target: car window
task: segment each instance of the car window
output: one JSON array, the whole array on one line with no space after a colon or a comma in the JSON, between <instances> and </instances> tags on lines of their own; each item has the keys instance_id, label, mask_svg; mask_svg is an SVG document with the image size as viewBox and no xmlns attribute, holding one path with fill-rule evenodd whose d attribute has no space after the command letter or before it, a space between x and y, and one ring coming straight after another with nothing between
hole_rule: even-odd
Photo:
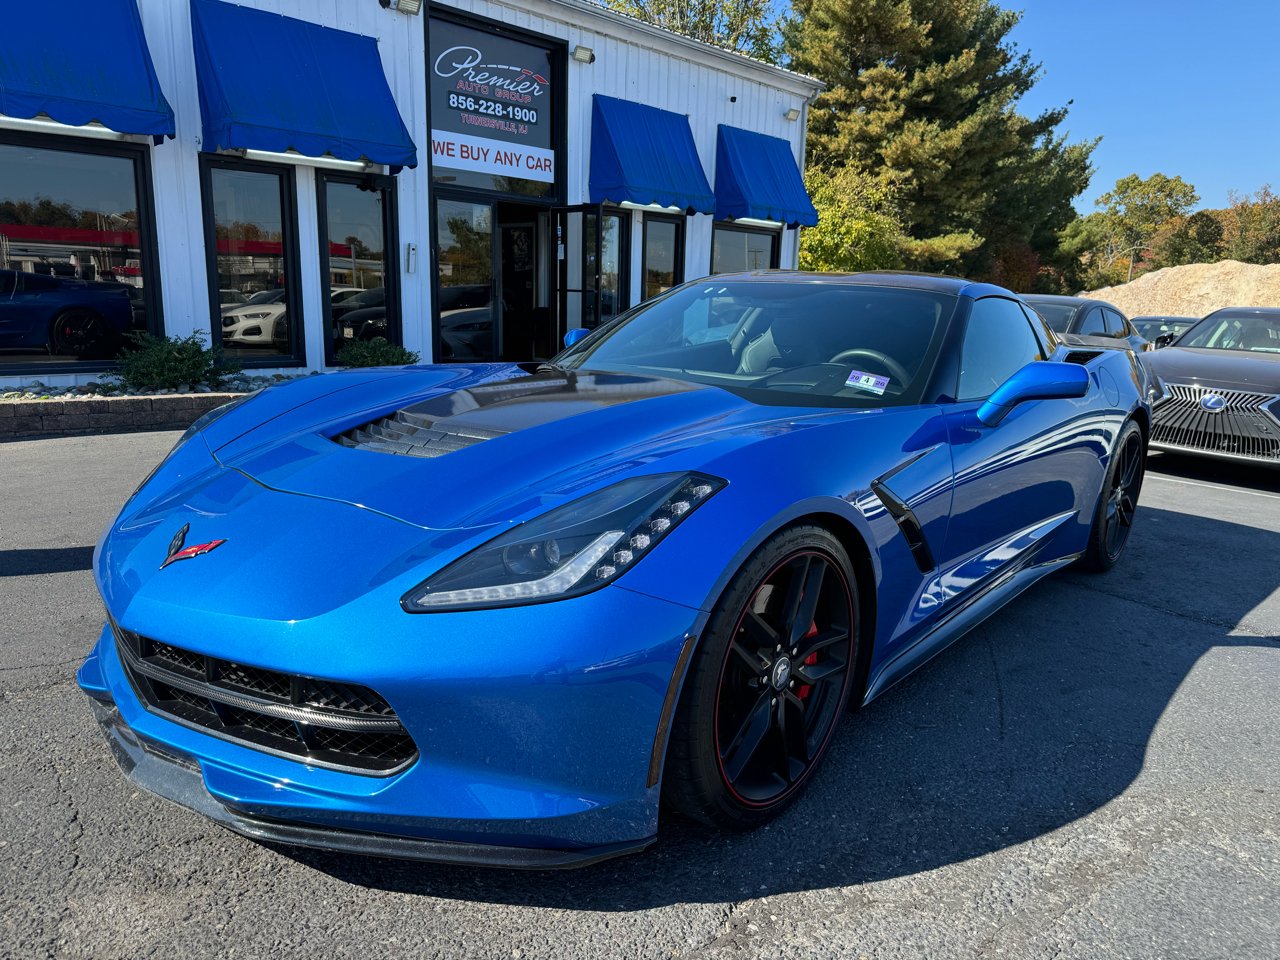
<instances>
[{"instance_id":1,"label":"car window","mask_svg":"<svg viewBox=\"0 0 1280 960\"><path fill-rule=\"evenodd\" d=\"M1052 352L1055 342L1052 325L1039 313L1024 304L1023 311L1031 325L1039 342L1042 355L1047 356Z\"/></svg>"},{"instance_id":2,"label":"car window","mask_svg":"<svg viewBox=\"0 0 1280 960\"><path fill-rule=\"evenodd\" d=\"M1126 337L1128 333L1124 319L1118 312L1110 309L1104 309L1106 331L1110 335L1119 338Z\"/></svg>"},{"instance_id":3,"label":"car window","mask_svg":"<svg viewBox=\"0 0 1280 960\"><path fill-rule=\"evenodd\" d=\"M1080 335L1099 336L1105 336L1107 331L1102 309L1098 307L1091 307L1086 312L1076 327L1072 332Z\"/></svg>"},{"instance_id":4,"label":"car window","mask_svg":"<svg viewBox=\"0 0 1280 960\"><path fill-rule=\"evenodd\" d=\"M958 298L945 293L909 288L885 288L864 284L777 280L743 281L709 279L671 290L601 327L566 350L555 362L566 369L659 375L722 387L756 403L789 405L880 406L918 402Z\"/></svg>"},{"instance_id":5,"label":"car window","mask_svg":"<svg viewBox=\"0 0 1280 960\"><path fill-rule=\"evenodd\" d=\"M985 399L1014 373L1028 363L1043 358L1039 343L1019 304L1003 298L991 297L976 301L971 311L962 348L958 395L959 400Z\"/></svg>"}]
</instances>

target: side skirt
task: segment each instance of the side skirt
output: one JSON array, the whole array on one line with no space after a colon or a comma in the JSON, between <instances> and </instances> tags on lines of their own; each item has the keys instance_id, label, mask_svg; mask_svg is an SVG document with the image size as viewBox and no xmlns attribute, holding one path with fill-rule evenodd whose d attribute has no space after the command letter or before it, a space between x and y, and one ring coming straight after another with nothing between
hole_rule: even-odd
<instances>
[{"instance_id":1,"label":"side skirt","mask_svg":"<svg viewBox=\"0 0 1280 960\"><path fill-rule=\"evenodd\" d=\"M1079 553L1039 564L1033 563L1035 552L1034 551L967 596L929 631L883 665L869 680L863 702L864 706L926 663L1041 578L1071 564L1080 557Z\"/></svg>"}]
</instances>

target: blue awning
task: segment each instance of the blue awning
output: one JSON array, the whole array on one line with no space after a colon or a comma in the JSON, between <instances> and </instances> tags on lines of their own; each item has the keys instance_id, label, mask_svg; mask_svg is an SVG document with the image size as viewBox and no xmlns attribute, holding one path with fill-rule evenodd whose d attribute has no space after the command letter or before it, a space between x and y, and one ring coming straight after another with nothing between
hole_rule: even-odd
<instances>
[{"instance_id":1,"label":"blue awning","mask_svg":"<svg viewBox=\"0 0 1280 960\"><path fill-rule=\"evenodd\" d=\"M175 117L161 90L147 46L135 0L84 0L72 4L47 2L15 2L5 4L0 23L0 114L19 119L30 119L43 114L64 125L81 126L95 121L119 133L174 137Z\"/></svg>"},{"instance_id":2,"label":"blue awning","mask_svg":"<svg viewBox=\"0 0 1280 960\"><path fill-rule=\"evenodd\" d=\"M291 150L309 156L329 155L342 160L367 160L396 168L417 165L416 148L394 102L374 39L269 12L212 0L192 0L194 46L203 124L203 150L250 149L280 152Z\"/></svg>"},{"instance_id":3,"label":"blue awning","mask_svg":"<svg viewBox=\"0 0 1280 960\"><path fill-rule=\"evenodd\" d=\"M689 212L714 213L715 198L702 166L686 116L646 105L596 94L593 98L589 191L591 203L620 202L681 208Z\"/></svg>"},{"instance_id":4,"label":"blue awning","mask_svg":"<svg viewBox=\"0 0 1280 960\"><path fill-rule=\"evenodd\" d=\"M737 219L750 218L780 222L790 226L816 226L818 215L808 195L790 143L786 140L721 124L718 129L716 179L716 216L720 219Z\"/></svg>"}]
</instances>

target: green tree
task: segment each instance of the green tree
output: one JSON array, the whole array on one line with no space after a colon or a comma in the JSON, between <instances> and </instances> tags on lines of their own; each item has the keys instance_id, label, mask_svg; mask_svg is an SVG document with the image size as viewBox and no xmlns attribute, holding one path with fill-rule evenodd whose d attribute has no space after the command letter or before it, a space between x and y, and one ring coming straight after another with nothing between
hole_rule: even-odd
<instances>
[{"instance_id":1,"label":"green tree","mask_svg":"<svg viewBox=\"0 0 1280 960\"><path fill-rule=\"evenodd\" d=\"M1157 172L1144 180L1134 173L1117 181L1114 188L1097 199L1094 204L1101 209L1116 239L1128 247L1151 243L1160 229L1177 218L1186 216L1199 199L1194 187L1178 176L1170 177Z\"/></svg>"},{"instance_id":2,"label":"green tree","mask_svg":"<svg viewBox=\"0 0 1280 960\"><path fill-rule=\"evenodd\" d=\"M1088 183L1090 154L1096 142L1070 145L1056 132L1066 115L1066 107L1028 118L1017 111L1017 103L1039 78L1039 67L1007 39L1020 16L988 0L796 0L795 15L783 31L790 67L822 78L828 85L810 112L809 153L816 161L834 166L848 165L875 178L897 197L905 230L911 241L905 248L910 263L933 268L949 265L982 273L1001 260L1026 262L1028 252L1038 259L1056 256L1057 234L1074 215L1070 202Z\"/></svg>"},{"instance_id":3,"label":"green tree","mask_svg":"<svg viewBox=\"0 0 1280 960\"><path fill-rule=\"evenodd\" d=\"M606 7L701 41L776 63L778 53L775 39L779 23L771 0L653 0L601 0Z\"/></svg>"},{"instance_id":4,"label":"green tree","mask_svg":"<svg viewBox=\"0 0 1280 960\"><path fill-rule=\"evenodd\" d=\"M855 271L900 268L903 264L905 237L891 199L884 187L870 176L848 167L829 169L811 166L805 176L806 187L819 213L819 225L802 231L799 258L800 268L806 270Z\"/></svg>"}]
</instances>

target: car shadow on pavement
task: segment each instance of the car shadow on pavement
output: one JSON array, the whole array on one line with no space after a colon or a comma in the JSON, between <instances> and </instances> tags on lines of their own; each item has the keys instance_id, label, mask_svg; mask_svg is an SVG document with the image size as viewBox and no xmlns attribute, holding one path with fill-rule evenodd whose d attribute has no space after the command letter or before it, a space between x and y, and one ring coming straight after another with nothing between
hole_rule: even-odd
<instances>
[{"instance_id":1,"label":"car shadow on pavement","mask_svg":"<svg viewBox=\"0 0 1280 960\"><path fill-rule=\"evenodd\" d=\"M42 574L86 571L92 568L93 546L78 547L17 549L0 550L0 577L37 575Z\"/></svg>"},{"instance_id":2,"label":"car shadow on pavement","mask_svg":"<svg viewBox=\"0 0 1280 960\"><path fill-rule=\"evenodd\" d=\"M1280 534L1167 510L1141 508L1128 556L1106 577L1068 571L1041 583L905 682L845 722L814 784L778 821L753 833L723 836L664 814L658 843L642 854L576 871L534 874L398 862L278 848L285 855L346 882L387 890L470 901L606 911L645 909L685 902L727 902L794 891L848 886L920 873L1023 843L1084 817L1120 795L1140 773L1152 733L1178 688L1201 657L1220 646L1270 646L1278 642L1280 612L1261 606L1275 589Z\"/></svg>"}]
</instances>

